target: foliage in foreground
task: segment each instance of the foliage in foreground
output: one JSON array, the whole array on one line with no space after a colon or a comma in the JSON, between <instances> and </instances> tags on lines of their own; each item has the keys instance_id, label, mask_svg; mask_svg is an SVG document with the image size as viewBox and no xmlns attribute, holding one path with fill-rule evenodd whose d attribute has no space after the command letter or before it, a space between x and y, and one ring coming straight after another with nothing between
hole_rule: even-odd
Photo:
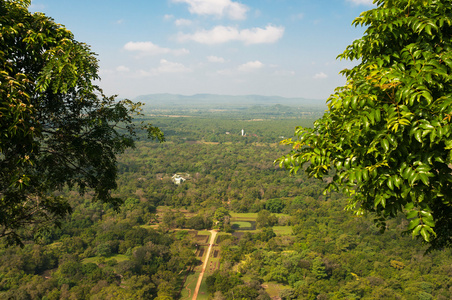
<instances>
[{"instance_id":1,"label":"foliage in foreground","mask_svg":"<svg viewBox=\"0 0 452 300\"><path fill-rule=\"evenodd\" d=\"M292 153L278 159L280 166L295 172L307 165L306 172L313 177L322 178L331 172L335 174L329 190L340 190L351 197L347 208L359 213L370 212L376 214L376 221L384 231L386 219L402 213L411 220L406 227L407 231L429 243L432 250L452 246L452 168L452 132L451 128L452 108L452 39L452 1L377 0L378 8L362 13L352 24L368 27L363 37L352 44L338 57L342 59L361 60L360 64L352 69L341 71L347 78L347 84L337 90L328 100L328 112L316 122L313 129L301 128L296 129L297 139L284 142L293 147Z\"/></svg>"},{"instance_id":2,"label":"foliage in foreground","mask_svg":"<svg viewBox=\"0 0 452 300\"><path fill-rule=\"evenodd\" d=\"M42 13L30 14L27 9L28 1L10 1L0 0L0 7L0 213L0 237L6 237L10 243L21 243L21 237L17 231L25 227L33 234L37 233L47 224L51 224L70 212L71 208L65 199L55 195L54 191L60 191L66 186L77 189L82 193L89 188L94 192L92 198L118 205L122 200L111 196L111 190L116 188L116 155L133 146L135 133L140 126L132 123L132 116L140 113L140 105L127 101L116 102L113 97L106 97L92 81L98 79L98 62L88 46L75 40L71 32ZM142 125L149 131L149 136L163 140L162 133L155 127Z\"/></svg>"}]
</instances>

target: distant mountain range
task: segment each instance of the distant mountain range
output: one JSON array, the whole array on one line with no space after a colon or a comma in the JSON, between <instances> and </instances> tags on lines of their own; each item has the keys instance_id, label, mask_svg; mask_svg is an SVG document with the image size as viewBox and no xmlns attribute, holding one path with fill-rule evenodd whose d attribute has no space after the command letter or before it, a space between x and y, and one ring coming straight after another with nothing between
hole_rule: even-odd
<instances>
[{"instance_id":1,"label":"distant mountain range","mask_svg":"<svg viewBox=\"0 0 452 300\"><path fill-rule=\"evenodd\" d=\"M270 106L279 105L301 107L311 107L326 108L326 101L317 99L293 98L288 98L277 96L247 95L240 95L236 96L230 95L204 94L198 94L189 96L173 94L150 94L146 95L142 95L135 98L134 101L138 101L147 104L153 108L164 107L170 107L174 108L178 107L191 108L228 108L235 107L235 108L255 106Z\"/></svg>"}]
</instances>

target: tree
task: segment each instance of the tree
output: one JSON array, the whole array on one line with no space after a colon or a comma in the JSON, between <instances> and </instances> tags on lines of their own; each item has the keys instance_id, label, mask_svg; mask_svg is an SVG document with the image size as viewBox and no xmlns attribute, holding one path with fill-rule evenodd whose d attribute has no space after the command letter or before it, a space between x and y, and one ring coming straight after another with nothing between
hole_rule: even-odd
<instances>
[{"instance_id":1,"label":"tree","mask_svg":"<svg viewBox=\"0 0 452 300\"><path fill-rule=\"evenodd\" d=\"M451 128L452 110L452 1L422 0L376 0L377 8L364 12L352 22L355 26L367 26L365 34L346 48L338 58L361 61L356 67L341 71L347 78L346 85L335 90L328 100L328 109L322 118L316 121L312 129L297 127L296 138L284 141L293 147L292 152L278 160L280 165L295 173L304 166L310 176L322 179L326 176L334 176L328 190L340 190L350 196L348 208L359 214L370 212L376 216L376 221L384 231L385 220L402 213L410 220L407 231L429 243L432 249L452 246L452 168L452 132Z\"/></svg>"},{"instance_id":2,"label":"tree","mask_svg":"<svg viewBox=\"0 0 452 300\"><path fill-rule=\"evenodd\" d=\"M265 206L266 210L267 210L273 213L281 213L282 209L284 208L284 204L282 200L278 198L274 198L276 199L270 199L266 202Z\"/></svg>"},{"instance_id":3,"label":"tree","mask_svg":"<svg viewBox=\"0 0 452 300\"><path fill-rule=\"evenodd\" d=\"M226 226L224 225L228 225L230 220L230 215L229 211L225 208L223 207L219 207L215 212L213 218L213 219L216 223L218 228L222 229Z\"/></svg>"},{"instance_id":4,"label":"tree","mask_svg":"<svg viewBox=\"0 0 452 300\"><path fill-rule=\"evenodd\" d=\"M27 9L30 0L14 1L0 0L0 209L0 237L7 237L9 243L21 243L20 230L25 227L32 233L39 233L48 225L61 220L72 209L67 201L57 196L65 186L83 193L88 190L93 191L93 198L118 207L122 200L111 196L111 190L116 188L116 155L133 146L137 130L147 130L148 136L163 141L163 134L158 128L142 123L134 123L133 116L140 114L140 105L127 100L115 101L115 97L108 97L92 82L99 79L97 60L87 45L76 41L72 33L42 13L31 14Z\"/></svg>"},{"instance_id":5,"label":"tree","mask_svg":"<svg viewBox=\"0 0 452 300\"><path fill-rule=\"evenodd\" d=\"M278 219L275 215L270 213L269 211L264 209L258 212L256 220L256 227L258 228L271 227L277 224L278 223Z\"/></svg>"},{"instance_id":6,"label":"tree","mask_svg":"<svg viewBox=\"0 0 452 300\"><path fill-rule=\"evenodd\" d=\"M263 227L261 231L261 232L255 234L256 239L259 240L266 242L275 237L277 236L271 227Z\"/></svg>"},{"instance_id":7,"label":"tree","mask_svg":"<svg viewBox=\"0 0 452 300\"><path fill-rule=\"evenodd\" d=\"M321 279L327 277L324 264L320 257L316 257L313 261L312 267L311 270L313 274L317 279Z\"/></svg>"}]
</instances>

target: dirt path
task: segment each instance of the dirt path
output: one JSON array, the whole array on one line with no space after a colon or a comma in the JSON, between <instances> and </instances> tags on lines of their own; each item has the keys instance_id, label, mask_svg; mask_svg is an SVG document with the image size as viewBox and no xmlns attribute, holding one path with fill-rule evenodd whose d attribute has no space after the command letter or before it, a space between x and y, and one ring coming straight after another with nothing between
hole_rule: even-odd
<instances>
[{"instance_id":1,"label":"dirt path","mask_svg":"<svg viewBox=\"0 0 452 300\"><path fill-rule=\"evenodd\" d=\"M214 230L210 230L211 235L209 244L210 244L207 252L205 260L203 264L201 272L199 276L195 290L193 295L192 300L196 300L198 295L199 290L204 274L205 270L207 266L208 261L210 257L211 250L215 240L217 233L218 232Z\"/></svg>"}]
</instances>

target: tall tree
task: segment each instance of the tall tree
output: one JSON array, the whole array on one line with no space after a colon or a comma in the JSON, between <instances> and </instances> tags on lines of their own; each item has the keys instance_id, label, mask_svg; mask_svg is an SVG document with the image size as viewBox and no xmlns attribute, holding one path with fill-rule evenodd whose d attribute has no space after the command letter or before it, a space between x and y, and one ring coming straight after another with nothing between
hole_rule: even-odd
<instances>
[{"instance_id":1,"label":"tall tree","mask_svg":"<svg viewBox=\"0 0 452 300\"><path fill-rule=\"evenodd\" d=\"M163 140L162 131L150 125L133 123L133 116L140 113L140 105L127 100L115 101L114 97L106 97L93 81L99 79L97 59L86 44L76 41L72 33L42 13L31 14L27 8L31 1L12 1L0 0L0 198L0 237L7 237L9 242L21 243L19 229L29 225L34 233L42 229L43 225L55 222L71 210L68 202L53 193L66 187L77 188L82 194L88 188L94 190L94 198L118 206L121 201L111 196L111 190L116 188L116 155L133 146L136 133L140 128L148 131L149 137Z\"/></svg>"},{"instance_id":2,"label":"tall tree","mask_svg":"<svg viewBox=\"0 0 452 300\"><path fill-rule=\"evenodd\" d=\"M230 215L229 211L225 208L223 207L219 207L215 212L213 218L216 223L217 227L221 229L224 229L225 225L228 225L230 221Z\"/></svg>"},{"instance_id":3,"label":"tall tree","mask_svg":"<svg viewBox=\"0 0 452 300\"><path fill-rule=\"evenodd\" d=\"M297 139L285 140L293 148L292 152L278 160L281 166L296 172L306 164L306 172L313 177L322 178L330 174L334 176L329 188L341 190L350 196L348 208L359 214L370 212L375 214L377 223L384 229L386 219L403 212L410 221L406 230L430 243L431 249L452 246L452 151L452 132L451 128L452 108L452 0L376 0L377 8L364 12L352 22L355 26L367 26L364 36L347 47L339 58L360 61L356 67L341 71L347 78L346 85L335 90L328 100L328 109L322 118L316 121L312 129L300 127L296 129Z\"/></svg>"}]
</instances>

